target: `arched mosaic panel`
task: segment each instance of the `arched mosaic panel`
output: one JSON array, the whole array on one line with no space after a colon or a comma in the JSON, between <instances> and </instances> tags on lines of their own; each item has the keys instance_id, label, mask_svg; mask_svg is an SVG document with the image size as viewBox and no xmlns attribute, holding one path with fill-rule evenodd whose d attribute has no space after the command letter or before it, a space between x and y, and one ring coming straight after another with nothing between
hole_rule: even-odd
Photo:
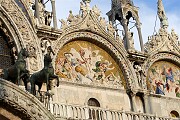
<instances>
[{"instance_id":1,"label":"arched mosaic panel","mask_svg":"<svg viewBox=\"0 0 180 120\"><path fill-rule=\"evenodd\" d=\"M180 97L180 67L179 67L176 65L166 61L157 61L159 62L155 62L150 68L148 72L147 81L148 79L149 86L154 93L156 94L160 94L172 97Z\"/></svg>"},{"instance_id":2,"label":"arched mosaic panel","mask_svg":"<svg viewBox=\"0 0 180 120\"><path fill-rule=\"evenodd\" d=\"M86 84L91 84L96 83L93 85L102 85L114 87L119 88L123 87L124 83L124 79L122 73L122 72L117 64L111 56L105 51L99 47L94 44L90 43L91 42L77 40L72 42L68 43L61 48L57 56L56 61L56 74L63 80L71 82L74 82Z\"/></svg>"}]
</instances>

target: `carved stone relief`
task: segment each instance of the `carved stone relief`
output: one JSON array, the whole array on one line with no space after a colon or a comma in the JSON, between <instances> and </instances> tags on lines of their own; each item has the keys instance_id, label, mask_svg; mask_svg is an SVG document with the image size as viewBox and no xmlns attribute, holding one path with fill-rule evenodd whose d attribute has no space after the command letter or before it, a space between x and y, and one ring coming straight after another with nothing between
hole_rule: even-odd
<instances>
[{"instance_id":1,"label":"carved stone relief","mask_svg":"<svg viewBox=\"0 0 180 120\"><path fill-rule=\"evenodd\" d=\"M55 120L55 119L51 113L43 106L42 105L35 97L36 96L30 95L32 94L27 93L21 89L17 86L7 81L1 79L0 82L0 100L11 106L16 110L19 111L28 116L33 120ZM33 104L36 103L38 104Z\"/></svg>"},{"instance_id":2,"label":"carved stone relief","mask_svg":"<svg viewBox=\"0 0 180 120\"><path fill-rule=\"evenodd\" d=\"M20 46L16 46L20 48L17 49L24 48L29 45L28 49L31 50L33 49L30 49L30 46L32 46L34 47L33 50L38 52L39 51L38 41L36 40L37 38L29 22L26 17L26 16L23 15L23 13L18 7L14 1L10 0L2 0L1 3L1 7L2 11L9 15L8 17L10 17L9 19L12 25L13 23L16 27L12 28L15 29L18 42L15 43L20 43ZM34 61L29 63L31 67L30 66L30 71L37 71L40 66L41 65L37 62L40 58L41 57L36 55L38 54L33 54L29 59L29 61ZM32 69L31 69L34 65L38 68ZM9 9L6 9L7 8ZM4 11L5 10L7 11Z\"/></svg>"},{"instance_id":3,"label":"carved stone relief","mask_svg":"<svg viewBox=\"0 0 180 120\"><path fill-rule=\"evenodd\" d=\"M113 26L112 23L108 23L105 19L105 18L100 17L100 13L101 13L97 6L93 6L92 9L88 8L89 7L85 5L90 3L86 3L80 2L80 11L78 15L73 15L73 13L70 9L69 14L67 20L62 20L64 19L59 20L61 23L61 29L62 29L64 33L70 32L76 29L77 30L83 29L87 29L97 33L102 34L102 32L100 31L107 32L105 33L115 38L116 38L117 32L116 34L116 30ZM121 40L120 38L119 40Z\"/></svg>"},{"instance_id":4,"label":"carved stone relief","mask_svg":"<svg viewBox=\"0 0 180 120\"><path fill-rule=\"evenodd\" d=\"M178 36L174 31L174 30L173 28L170 35L167 30L163 28L160 28L157 34L153 35L148 37L148 41L145 45L145 51L149 53L150 53L158 51L173 51L175 53L179 53L180 51L180 49L176 46L178 46Z\"/></svg>"}]
</instances>

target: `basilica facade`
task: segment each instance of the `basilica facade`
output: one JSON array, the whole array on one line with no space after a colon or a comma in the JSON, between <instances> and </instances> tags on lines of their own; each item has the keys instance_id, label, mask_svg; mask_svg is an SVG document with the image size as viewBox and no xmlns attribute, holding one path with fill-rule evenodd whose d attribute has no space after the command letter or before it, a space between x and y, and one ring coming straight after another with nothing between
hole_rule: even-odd
<instances>
[{"instance_id":1,"label":"basilica facade","mask_svg":"<svg viewBox=\"0 0 180 120\"><path fill-rule=\"evenodd\" d=\"M55 0L50 0L52 7L52 11L46 11L45 6L46 2L42 0L29 1L25 0L0 0L0 82L0 120L82 120L180 120L180 43L178 36L174 30L168 31L168 20L163 5L162 0L158 0L157 5L157 12L160 22L160 27L157 33L149 36L147 42L143 43L140 19L138 15L138 8L134 5L132 0L112 0L111 9L107 12L108 20L101 16L101 12L97 6L91 6L91 0L81 0L79 14L76 15L70 10L66 20L62 19L57 21L56 15ZM138 39L141 50L135 50L134 39ZM132 18L134 20L133 25L135 31L131 31ZM117 25L121 26L123 30L119 31ZM61 26L59 29L56 22L60 22ZM138 38L133 37L136 31Z\"/></svg>"}]
</instances>

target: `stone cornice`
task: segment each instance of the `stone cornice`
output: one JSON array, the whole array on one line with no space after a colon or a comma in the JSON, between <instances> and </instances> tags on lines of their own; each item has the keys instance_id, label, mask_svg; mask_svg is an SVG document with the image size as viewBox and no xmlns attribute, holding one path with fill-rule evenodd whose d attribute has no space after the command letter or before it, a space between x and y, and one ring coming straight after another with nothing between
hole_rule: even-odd
<instances>
[{"instance_id":1,"label":"stone cornice","mask_svg":"<svg viewBox=\"0 0 180 120\"><path fill-rule=\"evenodd\" d=\"M37 26L37 34L39 38L43 38L41 37L46 38L53 40L57 40L62 33L62 31L57 29L57 30L50 26Z\"/></svg>"}]
</instances>

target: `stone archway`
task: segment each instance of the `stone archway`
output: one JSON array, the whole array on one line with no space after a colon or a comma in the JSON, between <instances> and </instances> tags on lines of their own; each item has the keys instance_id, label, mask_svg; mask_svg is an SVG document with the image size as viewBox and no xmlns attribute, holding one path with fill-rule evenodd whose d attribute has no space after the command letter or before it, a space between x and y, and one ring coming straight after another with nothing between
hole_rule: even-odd
<instances>
[{"instance_id":1,"label":"stone archway","mask_svg":"<svg viewBox=\"0 0 180 120\"><path fill-rule=\"evenodd\" d=\"M28 68L30 71L31 72L39 70L39 69L42 65L42 63L37 61L41 61L42 57L40 54L36 54L39 53L41 53L40 44L40 43L38 40L37 36L28 19L24 14L23 12L15 2L14 0L1 0L0 3L1 4L0 9L0 18L1 22L5 28L8 32L12 40L14 41L17 48L17 51L20 51L21 48L27 48L29 51L31 55L29 58L28 63ZM34 55L35 53L35 57Z\"/></svg>"},{"instance_id":2,"label":"stone archway","mask_svg":"<svg viewBox=\"0 0 180 120\"><path fill-rule=\"evenodd\" d=\"M148 72L146 73L147 85L148 89L157 94L165 95L170 97L174 96L179 97L179 86L180 88L178 81L179 80L178 78L180 67L180 62L179 64L180 59L179 55L167 52L161 52L151 56L145 63L144 65L144 69Z\"/></svg>"},{"instance_id":3,"label":"stone archway","mask_svg":"<svg viewBox=\"0 0 180 120\"><path fill-rule=\"evenodd\" d=\"M110 39L106 39L103 37L93 33L89 32L85 32L79 31L80 32L75 32L68 34L65 35L60 38L54 46L54 51L56 55L55 58L57 58L59 52L62 47L68 43L78 40L78 39L86 41L92 43L96 45L98 45L103 49L109 52L106 53L109 53L118 64L123 73L123 75L125 79L125 83L126 89L131 89L136 86L135 83L136 79L135 75L136 76L132 66L131 65L130 61L127 59L126 58L126 54L127 54L122 47L117 46L112 43ZM89 40L89 41L86 40L90 39Z\"/></svg>"}]
</instances>

